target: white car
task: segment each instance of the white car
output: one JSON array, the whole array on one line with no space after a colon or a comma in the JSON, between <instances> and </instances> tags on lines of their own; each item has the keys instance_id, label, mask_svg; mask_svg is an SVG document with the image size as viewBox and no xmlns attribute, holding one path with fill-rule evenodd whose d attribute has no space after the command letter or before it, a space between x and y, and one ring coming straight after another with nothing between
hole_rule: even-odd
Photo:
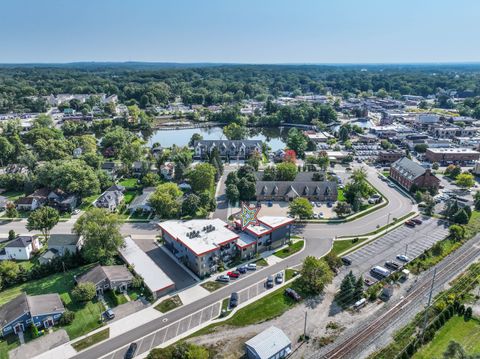
<instances>
[{"instance_id":1,"label":"white car","mask_svg":"<svg viewBox=\"0 0 480 359\"><path fill-rule=\"evenodd\" d=\"M221 275L216 278L216 281L223 282L230 282L230 277L227 275Z\"/></svg>"},{"instance_id":2,"label":"white car","mask_svg":"<svg viewBox=\"0 0 480 359\"><path fill-rule=\"evenodd\" d=\"M396 258L401 261L405 262L409 262L410 260L408 256L404 255L397 255Z\"/></svg>"},{"instance_id":3,"label":"white car","mask_svg":"<svg viewBox=\"0 0 480 359\"><path fill-rule=\"evenodd\" d=\"M250 270L255 270L257 269L257 265L254 263L248 263L246 266L247 269Z\"/></svg>"},{"instance_id":4,"label":"white car","mask_svg":"<svg viewBox=\"0 0 480 359\"><path fill-rule=\"evenodd\" d=\"M325 213L321 212L318 214L318 218L320 219L324 218L324 214Z\"/></svg>"}]
</instances>

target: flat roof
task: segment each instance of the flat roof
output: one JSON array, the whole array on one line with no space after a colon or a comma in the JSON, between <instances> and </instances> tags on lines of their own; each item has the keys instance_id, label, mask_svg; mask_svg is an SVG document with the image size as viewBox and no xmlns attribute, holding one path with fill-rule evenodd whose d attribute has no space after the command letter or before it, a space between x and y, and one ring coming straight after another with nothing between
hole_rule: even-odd
<instances>
[{"instance_id":1,"label":"flat roof","mask_svg":"<svg viewBox=\"0 0 480 359\"><path fill-rule=\"evenodd\" d=\"M477 151L472 149L466 148L428 148L427 150L433 153L453 153L472 154L480 154L480 152Z\"/></svg>"},{"instance_id":2,"label":"flat roof","mask_svg":"<svg viewBox=\"0 0 480 359\"><path fill-rule=\"evenodd\" d=\"M168 275L164 273L162 269L136 244L130 236L124 238L125 242L125 247L119 249L119 251L122 256L128 263L128 264L133 266L135 272L143 278L144 282L150 290L154 293L158 291L175 285Z\"/></svg>"},{"instance_id":3,"label":"flat roof","mask_svg":"<svg viewBox=\"0 0 480 359\"><path fill-rule=\"evenodd\" d=\"M252 245L256 243L257 239L251 236L244 232L240 232L239 235L239 237L237 241L237 245L242 248L245 248Z\"/></svg>"},{"instance_id":4,"label":"flat roof","mask_svg":"<svg viewBox=\"0 0 480 359\"><path fill-rule=\"evenodd\" d=\"M263 217L258 217L258 220L262 223L274 229L294 222L294 219L292 218L281 216L261 216Z\"/></svg>"},{"instance_id":5,"label":"flat roof","mask_svg":"<svg viewBox=\"0 0 480 359\"><path fill-rule=\"evenodd\" d=\"M172 237L181 242L197 255L201 255L218 249L221 245L225 244L238 238L238 235L227 228L227 223L219 219L201 219L199 220L191 220L187 221L171 220L159 223L160 228L168 233Z\"/></svg>"}]
</instances>

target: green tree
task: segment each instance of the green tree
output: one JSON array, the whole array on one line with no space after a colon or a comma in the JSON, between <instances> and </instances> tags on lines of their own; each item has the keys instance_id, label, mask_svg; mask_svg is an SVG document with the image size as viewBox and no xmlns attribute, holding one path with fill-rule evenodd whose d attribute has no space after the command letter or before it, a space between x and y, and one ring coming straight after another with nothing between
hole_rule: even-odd
<instances>
[{"instance_id":1,"label":"green tree","mask_svg":"<svg viewBox=\"0 0 480 359\"><path fill-rule=\"evenodd\" d=\"M0 261L0 277L4 280L6 284L10 284L15 283L20 272L20 267L17 263L10 260L2 260L4 261Z\"/></svg>"},{"instance_id":2,"label":"green tree","mask_svg":"<svg viewBox=\"0 0 480 359\"><path fill-rule=\"evenodd\" d=\"M233 184L229 184L226 188L226 195L228 200L233 204L239 201L240 195L237 185Z\"/></svg>"},{"instance_id":3,"label":"green tree","mask_svg":"<svg viewBox=\"0 0 480 359\"><path fill-rule=\"evenodd\" d=\"M354 286L353 299L355 302L363 298L364 290L363 291L364 281L363 276L360 275L360 276L356 281Z\"/></svg>"},{"instance_id":4,"label":"green tree","mask_svg":"<svg viewBox=\"0 0 480 359\"><path fill-rule=\"evenodd\" d=\"M474 196L474 200L475 210L480 210L480 191L477 191Z\"/></svg>"},{"instance_id":5,"label":"green tree","mask_svg":"<svg viewBox=\"0 0 480 359\"><path fill-rule=\"evenodd\" d=\"M207 163L201 163L196 166L188 173L188 177L190 180L191 185L194 192L201 192L207 190L211 190L214 188L215 182L216 169L211 164Z\"/></svg>"},{"instance_id":6,"label":"green tree","mask_svg":"<svg viewBox=\"0 0 480 359\"><path fill-rule=\"evenodd\" d=\"M10 231L9 229L8 236L8 240L11 241L15 239L16 238L16 234L14 230L12 228Z\"/></svg>"},{"instance_id":7,"label":"green tree","mask_svg":"<svg viewBox=\"0 0 480 359\"><path fill-rule=\"evenodd\" d=\"M251 166L257 171L258 171L260 164L262 160L262 155L258 152L254 151L248 159L247 158L246 164L250 165Z\"/></svg>"},{"instance_id":8,"label":"green tree","mask_svg":"<svg viewBox=\"0 0 480 359\"><path fill-rule=\"evenodd\" d=\"M302 197L298 197L293 200L289 205L289 214L294 217L299 217L300 219L304 219L311 218L313 215L313 207L311 203L310 203L308 199Z\"/></svg>"},{"instance_id":9,"label":"green tree","mask_svg":"<svg viewBox=\"0 0 480 359\"><path fill-rule=\"evenodd\" d=\"M322 152L318 158L317 159L317 163L324 172L328 167L330 163L330 160L327 154L323 152Z\"/></svg>"},{"instance_id":10,"label":"green tree","mask_svg":"<svg viewBox=\"0 0 480 359\"><path fill-rule=\"evenodd\" d=\"M195 142L203 140L203 136L202 135L198 133L194 133L191 137L188 145L191 147L193 147Z\"/></svg>"},{"instance_id":11,"label":"green tree","mask_svg":"<svg viewBox=\"0 0 480 359\"><path fill-rule=\"evenodd\" d=\"M85 259L90 262L100 261L102 263L110 263L117 252L118 248L124 245L124 239L120 232L121 222L117 214L108 212L104 209L98 208L92 208L86 212L78 219L73 228L73 232L84 237L84 244L82 250L82 254Z\"/></svg>"},{"instance_id":12,"label":"green tree","mask_svg":"<svg viewBox=\"0 0 480 359\"><path fill-rule=\"evenodd\" d=\"M352 302L354 297L355 285L356 279L351 270L343 279L340 286L340 290L337 296L337 301L341 305L348 305Z\"/></svg>"},{"instance_id":13,"label":"green tree","mask_svg":"<svg viewBox=\"0 0 480 359\"><path fill-rule=\"evenodd\" d=\"M456 179L459 174L460 176L461 172L461 167L456 165L452 165L454 164L450 165L445 169L445 175L453 179Z\"/></svg>"},{"instance_id":14,"label":"green tree","mask_svg":"<svg viewBox=\"0 0 480 359\"><path fill-rule=\"evenodd\" d=\"M333 277L333 274L327 263L323 260L312 256L308 256L304 260L301 271L301 275L299 279L299 285L305 293L316 295L322 293L326 284L330 283Z\"/></svg>"},{"instance_id":15,"label":"green tree","mask_svg":"<svg viewBox=\"0 0 480 359\"><path fill-rule=\"evenodd\" d=\"M177 184L173 183L167 183L157 186L155 192L151 196L149 202L152 207L160 218L173 218L178 215L179 211L180 211L182 191L179 188Z\"/></svg>"},{"instance_id":16,"label":"green tree","mask_svg":"<svg viewBox=\"0 0 480 359\"><path fill-rule=\"evenodd\" d=\"M299 158L303 158L308 145L308 140L306 136L300 131L296 128L291 128L288 133L287 141L286 141L288 148L294 150L297 155Z\"/></svg>"},{"instance_id":17,"label":"green tree","mask_svg":"<svg viewBox=\"0 0 480 359\"><path fill-rule=\"evenodd\" d=\"M161 180L160 176L156 173L149 172L142 177L141 181L144 187L154 187L159 184Z\"/></svg>"},{"instance_id":18,"label":"green tree","mask_svg":"<svg viewBox=\"0 0 480 359\"><path fill-rule=\"evenodd\" d=\"M26 228L30 231L35 230L40 230L45 240L48 240L49 235L50 231L59 221L59 214L57 210L48 206L44 206L31 212L27 220Z\"/></svg>"},{"instance_id":19,"label":"green tree","mask_svg":"<svg viewBox=\"0 0 480 359\"><path fill-rule=\"evenodd\" d=\"M96 293L96 287L94 283L90 282L86 282L82 283L79 283L72 291L72 295L74 299L75 300L79 302L84 302L92 300L95 297Z\"/></svg>"},{"instance_id":20,"label":"green tree","mask_svg":"<svg viewBox=\"0 0 480 359\"><path fill-rule=\"evenodd\" d=\"M472 187L475 183L474 177L471 173L467 172L466 172L459 174L456 178L456 184L460 187L464 188L468 188Z\"/></svg>"},{"instance_id":21,"label":"green tree","mask_svg":"<svg viewBox=\"0 0 480 359\"><path fill-rule=\"evenodd\" d=\"M262 180L265 181L275 181L277 177L277 171L275 166L268 166L264 171Z\"/></svg>"},{"instance_id":22,"label":"green tree","mask_svg":"<svg viewBox=\"0 0 480 359\"><path fill-rule=\"evenodd\" d=\"M15 149L15 148L5 137L1 136L0 137L0 164L2 167L6 165L10 160L14 153Z\"/></svg>"},{"instance_id":23,"label":"green tree","mask_svg":"<svg viewBox=\"0 0 480 359\"><path fill-rule=\"evenodd\" d=\"M182 213L185 215L194 215L198 209L200 205L200 199L198 195L191 193L193 194L190 194L183 200L182 205Z\"/></svg>"},{"instance_id":24,"label":"green tree","mask_svg":"<svg viewBox=\"0 0 480 359\"><path fill-rule=\"evenodd\" d=\"M246 138L248 133L248 132L247 128L236 123L230 123L230 124L226 126L223 128L223 132L228 139L231 140L241 140Z\"/></svg>"},{"instance_id":25,"label":"green tree","mask_svg":"<svg viewBox=\"0 0 480 359\"><path fill-rule=\"evenodd\" d=\"M467 224L469 220L469 217L465 209L460 209L455 215L453 219L454 222L460 224Z\"/></svg>"},{"instance_id":26,"label":"green tree","mask_svg":"<svg viewBox=\"0 0 480 359\"><path fill-rule=\"evenodd\" d=\"M334 208L334 210L339 218L349 214L352 210L351 205L346 202L342 201L339 201Z\"/></svg>"},{"instance_id":27,"label":"green tree","mask_svg":"<svg viewBox=\"0 0 480 359\"><path fill-rule=\"evenodd\" d=\"M252 181L251 178L245 177L244 177L240 179L240 180L237 187L238 189L239 194L239 198L242 200L248 201L254 199L256 192L256 185L255 181Z\"/></svg>"},{"instance_id":28,"label":"green tree","mask_svg":"<svg viewBox=\"0 0 480 359\"><path fill-rule=\"evenodd\" d=\"M295 164L288 162L283 162L279 164L278 164L276 168L276 180L281 181L294 181L297 174L297 167Z\"/></svg>"},{"instance_id":29,"label":"green tree","mask_svg":"<svg viewBox=\"0 0 480 359\"><path fill-rule=\"evenodd\" d=\"M465 236L465 230L463 226L455 224L454 224L449 227L449 234L452 239L456 241L461 241Z\"/></svg>"},{"instance_id":30,"label":"green tree","mask_svg":"<svg viewBox=\"0 0 480 359\"><path fill-rule=\"evenodd\" d=\"M341 126L338 133L338 137L341 142L344 142L348 140L350 135L350 131L349 131L348 127L344 126Z\"/></svg>"},{"instance_id":31,"label":"green tree","mask_svg":"<svg viewBox=\"0 0 480 359\"><path fill-rule=\"evenodd\" d=\"M428 147L428 145L426 144L418 144L414 146L414 150L418 153L425 153Z\"/></svg>"},{"instance_id":32,"label":"green tree","mask_svg":"<svg viewBox=\"0 0 480 359\"><path fill-rule=\"evenodd\" d=\"M5 217L8 218L18 218L19 214L14 203L13 202L9 202L6 204Z\"/></svg>"}]
</instances>

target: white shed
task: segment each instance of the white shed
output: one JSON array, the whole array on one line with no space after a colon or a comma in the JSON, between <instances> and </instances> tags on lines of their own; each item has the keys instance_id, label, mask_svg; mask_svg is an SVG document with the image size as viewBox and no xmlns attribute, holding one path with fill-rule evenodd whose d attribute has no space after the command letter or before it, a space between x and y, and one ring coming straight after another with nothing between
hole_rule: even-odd
<instances>
[{"instance_id":1,"label":"white shed","mask_svg":"<svg viewBox=\"0 0 480 359\"><path fill-rule=\"evenodd\" d=\"M278 359L285 358L291 351L291 341L281 329L272 326L245 342L245 348L247 359Z\"/></svg>"}]
</instances>

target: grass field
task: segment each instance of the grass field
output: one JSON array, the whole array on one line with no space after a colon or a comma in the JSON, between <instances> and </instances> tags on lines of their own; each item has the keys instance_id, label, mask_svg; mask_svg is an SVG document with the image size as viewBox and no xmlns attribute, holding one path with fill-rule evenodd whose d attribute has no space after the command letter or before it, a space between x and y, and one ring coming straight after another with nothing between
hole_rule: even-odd
<instances>
[{"instance_id":1,"label":"grass field","mask_svg":"<svg viewBox=\"0 0 480 359\"><path fill-rule=\"evenodd\" d=\"M263 258L261 258L256 261L255 262L257 266L268 266L268 262Z\"/></svg>"},{"instance_id":2,"label":"grass field","mask_svg":"<svg viewBox=\"0 0 480 359\"><path fill-rule=\"evenodd\" d=\"M136 188L138 184L137 183L137 178L125 178L127 179L122 179L119 183L119 185L123 186L128 189L129 188Z\"/></svg>"},{"instance_id":3,"label":"grass field","mask_svg":"<svg viewBox=\"0 0 480 359\"><path fill-rule=\"evenodd\" d=\"M22 191L17 191L11 190L1 193L0 195L7 198L8 200L13 201L14 201L21 197L25 196L25 193Z\"/></svg>"},{"instance_id":4,"label":"grass field","mask_svg":"<svg viewBox=\"0 0 480 359\"><path fill-rule=\"evenodd\" d=\"M304 242L305 241L301 240L291 244L287 247L280 250L274 253L274 255L281 258L285 258L298 252L304 247Z\"/></svg>"},{"instance_id":5,"label":"grass field","mask_svg":"<svg viewBox=\"0 0 480 359\"><path fill-rule=\"evenodd\" d=\"M363 242L368 238L360 238L356 241L352 240L338 240L334 241L332 251L336 254L338 255Z\"/></svg>"},{"instance_id":6,"label":"grass field","mask_svg":"<svg viewBox=\"0 0 480 359\"><path fill-rule=\"evenodd\" d=\"M443 354L447 347L449 342L453 340L461 344L468 354L476 354L480 353L480 320L475 318L465 322L464 318L455 315L437 332L434 338L431 342L416 353L412 358L419 359L442 358Z\"/></svg>"},{"instance_id":7,"label":"grass field","mask_svg":"<svg viewBox=\"0 0 480 359\"><path fill-rule=\"evenodd\" d=\"M154 308L161 312L165 313L174 309L184 304L182 302L178 295L176 295L172 297L163 301Z\"/></svg>"},{"instance_id":8,"label":"grass field","mask_svg":"<svg viewBox=\"0 0 480 359\"><path fill-rule=\"evenodd\" d=\"M212 292L225 286L226 284L226 283L215 281L208 281L201 284L202 287L210 292Z\"/></svg>"},{"instance_id":9,"label":"grass field","mask_svg":"<svg viewBox=\"0 0 480 359\"><path fill-rule=\"evenodd\" d=\"M109 338L109 328L100 331L94 334L83 339L72 344L73 347L77 352L87 348L101 341Z\"/></svg>"},{"instance_id":10,"label":"grass field","mask_svg":"<svg viewBox=\"0 0 480 359\"><path fill-rule=\"evenodd\" d=\"M78 303L73 301L70 294L74 286L74 276L84 272L92 266L85 266L63 273L58 273L38 280L32 281L10 288L3 290L0 296L0 305L2 305L24 292L30 295L35 295L51 293L58 293L65 304L66 308L76 313L74 321L70 324L64 327L71 339L83 335L96 328L101 326L102 324L99 320L104 309L102 304L96 301L84 303Z\"/></svg>"}]
</instances>

